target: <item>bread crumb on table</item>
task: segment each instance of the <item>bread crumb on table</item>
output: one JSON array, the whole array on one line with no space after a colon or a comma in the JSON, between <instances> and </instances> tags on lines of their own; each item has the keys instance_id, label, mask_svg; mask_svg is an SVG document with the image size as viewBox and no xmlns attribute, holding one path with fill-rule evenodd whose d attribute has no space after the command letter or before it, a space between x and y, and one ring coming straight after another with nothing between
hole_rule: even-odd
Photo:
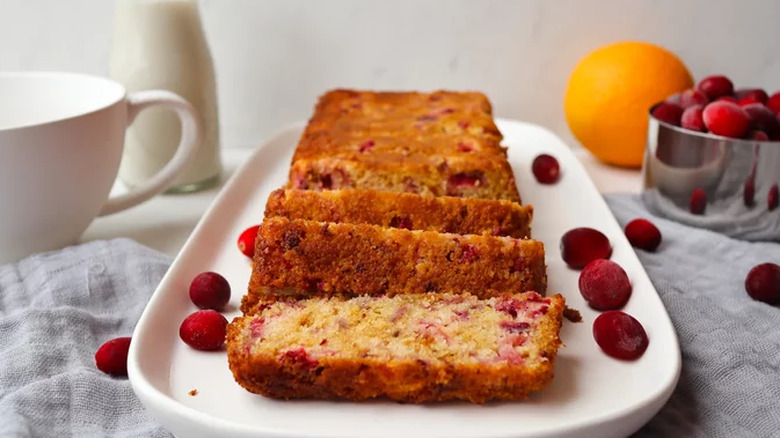
<instances>
[{"instance_id":1,"label":"bread crumb on table","mask_svg":"<svg viewBox=\"0 0 780 438\"><path fill-rule=\"evenodd\" d=\"M564 308L563 313L563 317L570 321L570 322L577 323L582 322L582 317L579 311L573 308L569 308L568 306Z\"/></svg>"}]
</instances>

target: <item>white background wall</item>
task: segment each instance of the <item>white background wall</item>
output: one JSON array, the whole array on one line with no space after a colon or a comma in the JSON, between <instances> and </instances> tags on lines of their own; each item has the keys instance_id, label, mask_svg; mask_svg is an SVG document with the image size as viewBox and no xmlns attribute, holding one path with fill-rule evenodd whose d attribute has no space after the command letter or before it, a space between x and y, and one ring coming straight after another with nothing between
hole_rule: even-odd
<instances>
[{"instance_id":1,"label":"white background wall","mask_svg":"<svg viewBox=\"0 0 780 438\"><path fill-rule=\"evenodd\" d=\"M640 39L669 47L685 61L696 78L718 71L730 75L738 84L780 89L780 0L523 0L519 1L411 0L381 1L355 0L310 1L296 0L201 0L201 11L217 69L223 142L227 147L255 145L285 122L308 118L316 96L329 87L406 88L412 89L465 88L484 90L492 100L497 115L536 122L557 132L567 141L575 143L567 129L561 107L567 76L579 59L594 48L617 40ZM113 1L107 0L0 0L0 70L54 69L106 74L113 18Z\"/></svg>"}]
</instances>

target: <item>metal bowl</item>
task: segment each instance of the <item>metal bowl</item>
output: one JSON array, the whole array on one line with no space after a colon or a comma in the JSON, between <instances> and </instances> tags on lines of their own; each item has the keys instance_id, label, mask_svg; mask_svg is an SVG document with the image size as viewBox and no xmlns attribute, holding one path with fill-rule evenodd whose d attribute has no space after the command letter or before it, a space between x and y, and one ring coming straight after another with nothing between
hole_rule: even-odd
<instances>
[{"instance_id":1,"label":"metal bowl","mask_svg":"<svg viewBox=\"0 0 780 438\"><path fill-rule=\"evenodd\" d=\"M649 113L648 138L642 172L643 183L642 198L645 205L654 214L686 224L719 232L736 238L755 241L780 241L780 208L769 209L768 202L772 188L780 183L780 142L762 142L728 138L706 133L690 131L661 121L652 116L652 107ZM706 207L702 214L692 214L690 205L692 194L697 189L703 190L706 195ZM750 188L751 180L754 194L751 203Z\"/></svg>"}]
</instances>

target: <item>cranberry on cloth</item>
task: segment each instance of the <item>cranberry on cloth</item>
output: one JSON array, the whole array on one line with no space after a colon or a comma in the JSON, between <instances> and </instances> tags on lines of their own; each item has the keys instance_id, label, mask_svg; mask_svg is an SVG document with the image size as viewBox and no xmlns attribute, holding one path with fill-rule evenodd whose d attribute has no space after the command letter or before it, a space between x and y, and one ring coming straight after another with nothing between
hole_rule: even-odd
<instances>
[{"instance_id":1,"label":"cranberry on cloth","mask_svg":"<svg viewBox=\"0 0 780 438\"><path fill-rule=\"evenodd\" d=\"M664 303L677 332L682 355L682 370L678 384L669 401L653 419L635 434L634 438L661 437L780 437L780 306L771 306L753 299L745 292L745 277L755 265L769 261L780 262L780 242L744 242L712 231L687 226L654 216L645 207L637 195L606 195L607 203L622 226L639 217L648 219L659 228L664 239L655 252L635 251Z\"/></svg>"},{"instance_id":2,"label":"cranberry on cloth","mask_svg":"<svg viewBox=\"0 0 780 438\"><path fill-rule=\"evenodd\" d=\"M0 437L168 437L172 436L149 416L133 392L127 378L114 378L98 370L95 364L95 353L103 342L117 337L130 336L146 304L171 262L169 257L126 239L98 241L30 257L18 263L0 266Z\"/></svg>"}]
</instances>

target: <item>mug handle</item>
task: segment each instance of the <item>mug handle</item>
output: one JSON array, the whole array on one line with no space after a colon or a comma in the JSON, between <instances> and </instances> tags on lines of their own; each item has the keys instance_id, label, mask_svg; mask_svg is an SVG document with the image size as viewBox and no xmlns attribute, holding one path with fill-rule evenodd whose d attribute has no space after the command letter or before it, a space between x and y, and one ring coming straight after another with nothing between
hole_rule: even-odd
<instances>
[{"instance_id":1,"label":"mug handle","mask_svg":"<svg viewBox=\"0 0 780 438\"><path fill-rule=\"evenodd\" d=\"M128 126L133 123L138 114L144 109L154 106L159 106L171 109L177 114L181 122L181 138L174 156L161 170L142 186L135 188L124 194L110 198L97 216L103 216L115 213L137 205L151 198L170 187L176 177L191 160L202 141L202 128L197 110L188 102L180 96L172 92L161 90L147 90L128 94L126 100L128 107Z\"/></svg>"}]
</instances>

